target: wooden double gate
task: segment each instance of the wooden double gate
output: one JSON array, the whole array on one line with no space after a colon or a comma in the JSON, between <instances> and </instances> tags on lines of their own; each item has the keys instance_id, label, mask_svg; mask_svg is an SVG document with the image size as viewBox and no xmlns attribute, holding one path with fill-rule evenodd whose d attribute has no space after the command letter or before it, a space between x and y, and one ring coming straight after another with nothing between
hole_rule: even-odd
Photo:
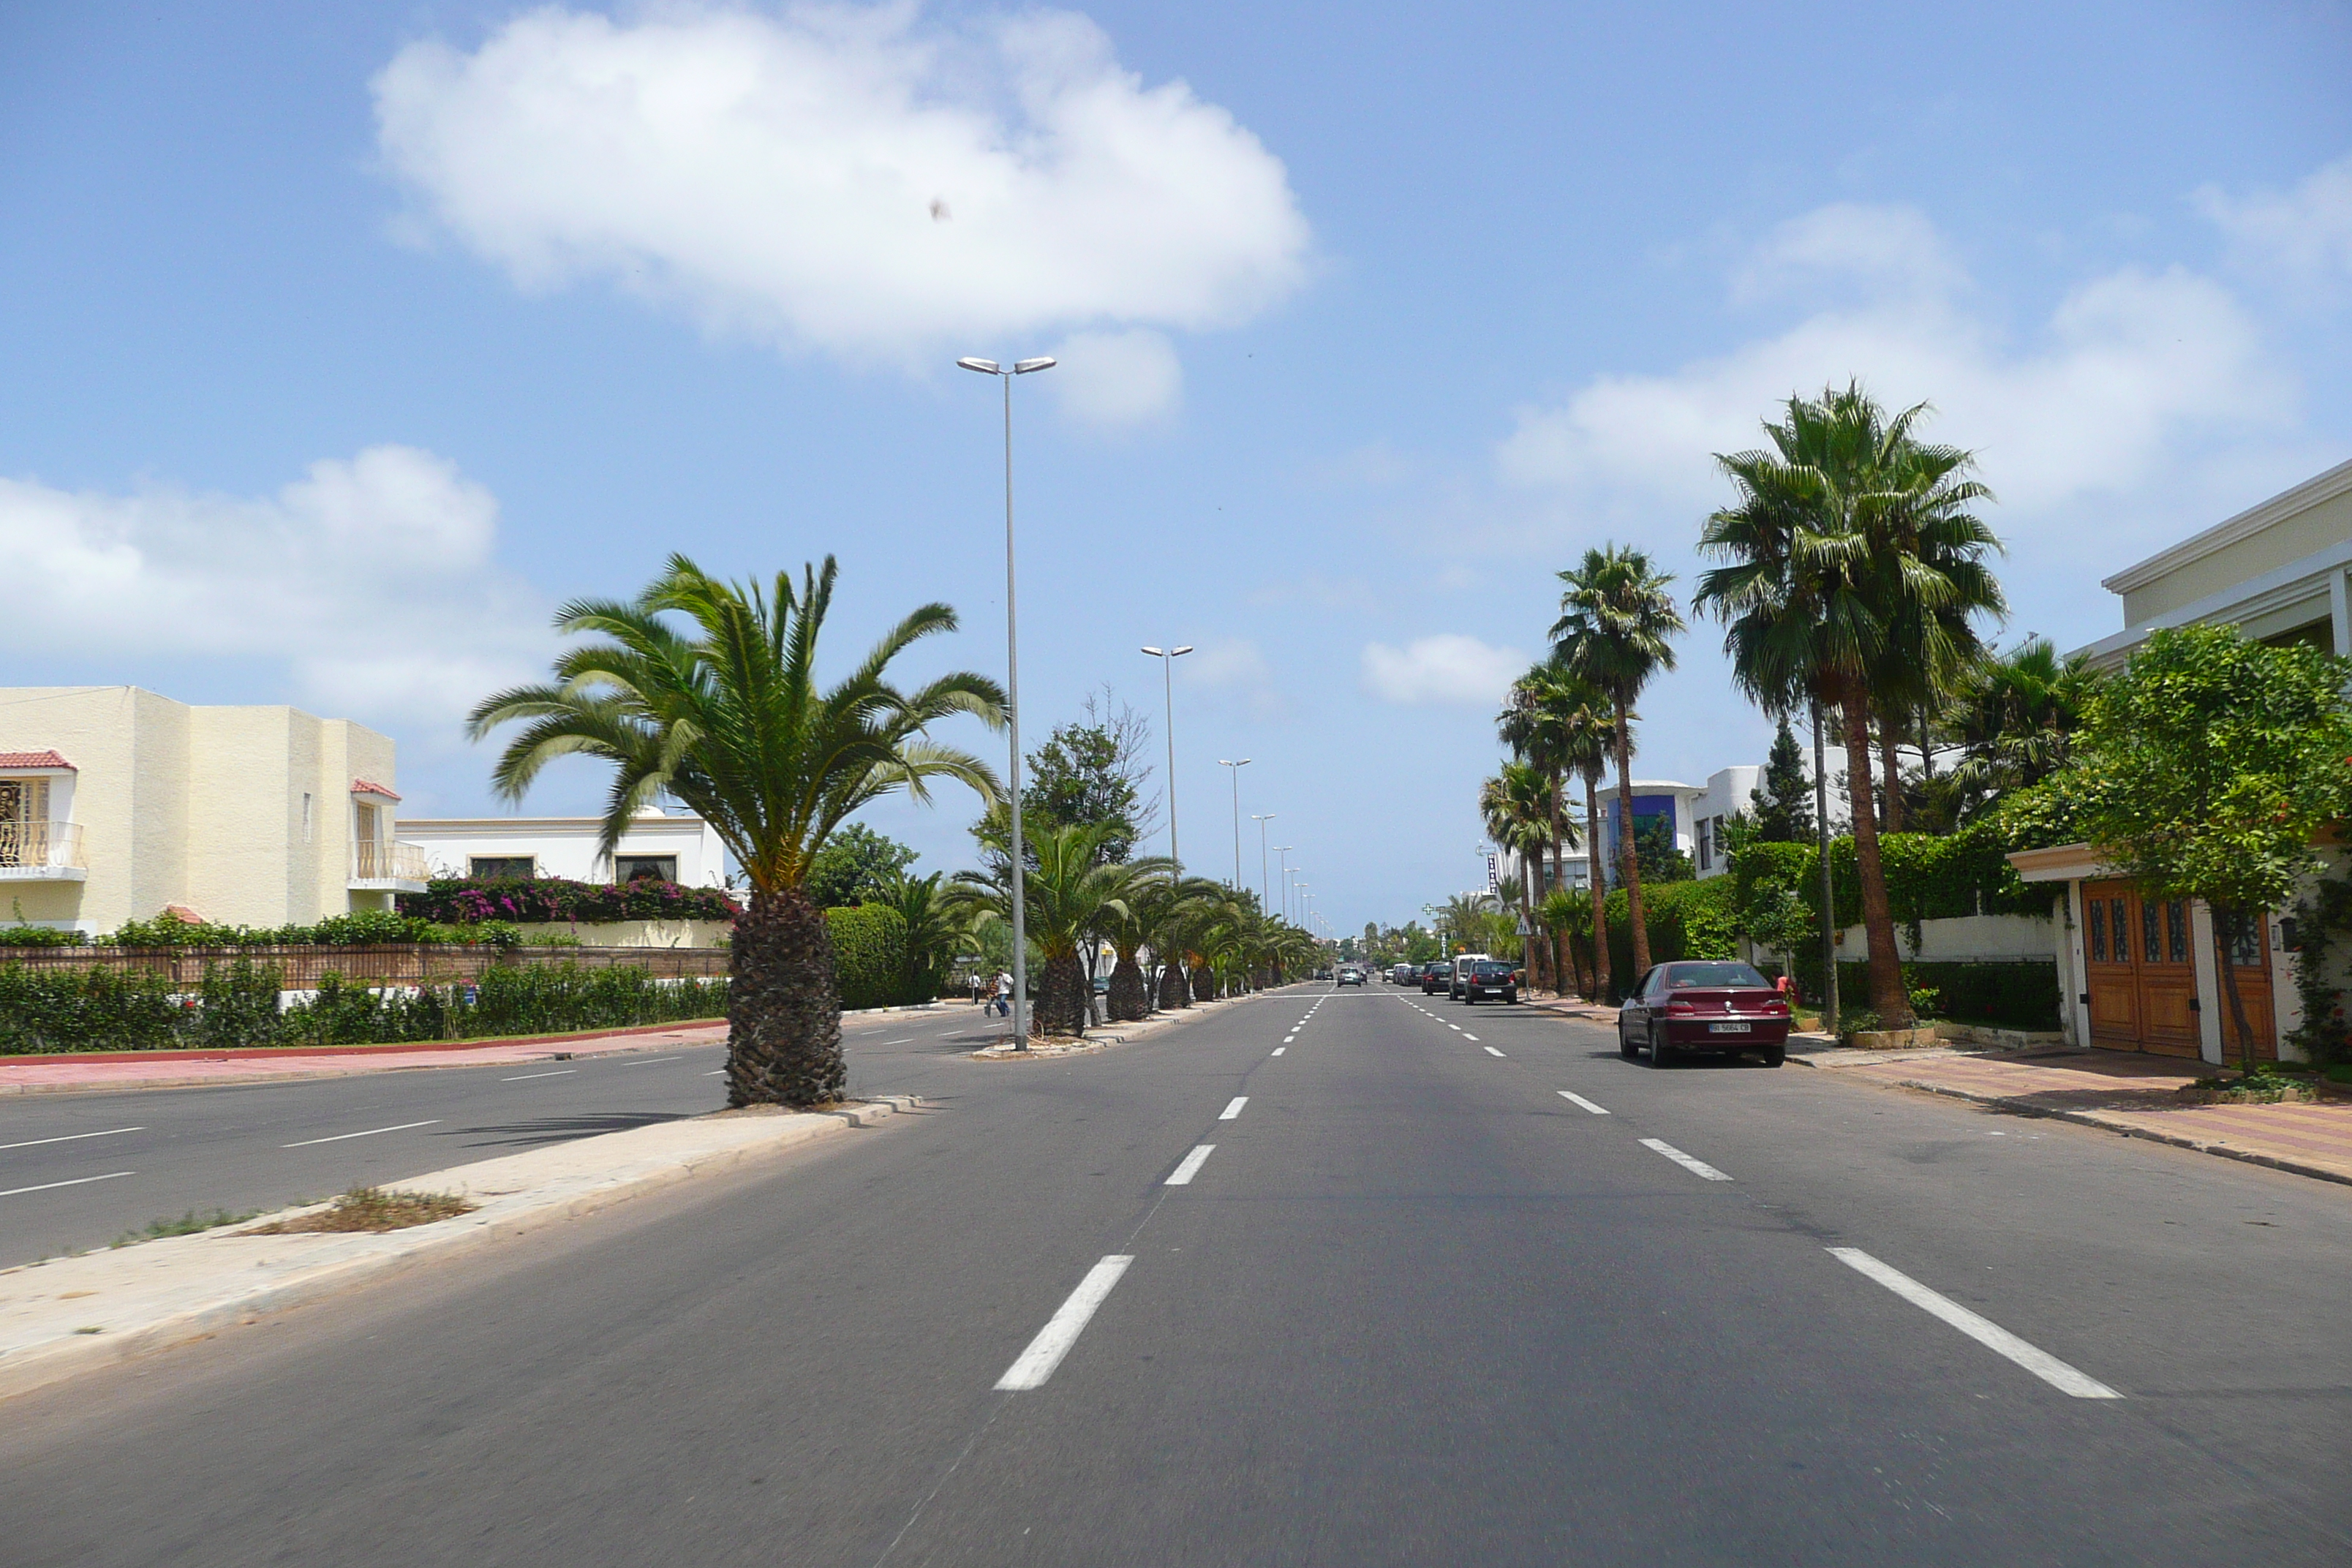
<instances>
[{"instance_id":1,"label":"wooden double gate","mask_svg":"<svg viewBox=\"0 0 2352 1568\"><path fill-rule=\"evenodd\" d=\"M2130 881L2112 879L2084 882L2084 943L2093 1044L2193 1058L2201 1055L2201 1013L2197 977L2197 943L2188 902L2143 899ZM2276 1033L2269 960L2269 921L2262 916L2237 936L2230 958L2259 1057L2276 1059ZM2222 994L2203 1002L2218 1015L2225 1058L2235 1059L2239 1042Z\"/></svg>"}]
</instances>

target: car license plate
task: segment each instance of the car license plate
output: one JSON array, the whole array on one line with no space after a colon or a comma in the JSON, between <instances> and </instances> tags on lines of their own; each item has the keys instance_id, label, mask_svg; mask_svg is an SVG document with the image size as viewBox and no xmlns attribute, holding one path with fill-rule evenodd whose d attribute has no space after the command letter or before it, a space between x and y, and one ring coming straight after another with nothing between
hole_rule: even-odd
<instances>
[{"instance_id":1,"label":"car license plate","mask_svg":"<svg viewBox=\"0 0 2352 1568\"><path fill-rule=\"evenodd\" d=\"M1744 1021L1720 1021L1709 1023L1708 1027L1710 1033L1718 1034L1739 1034L1751 1032L1750 1023Z\"/></svg>"}]
</instances>

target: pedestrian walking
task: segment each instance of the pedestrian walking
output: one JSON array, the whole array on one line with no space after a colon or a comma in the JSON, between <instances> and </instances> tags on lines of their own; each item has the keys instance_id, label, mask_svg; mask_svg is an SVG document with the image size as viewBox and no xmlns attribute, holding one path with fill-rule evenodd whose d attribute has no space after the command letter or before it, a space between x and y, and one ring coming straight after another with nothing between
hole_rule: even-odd
<instances>
[{"instance_id":1,"label":"pedestrian walking","mask_svg":"<svg viewBox=\"0 0 2352 1568\"><path fill-rule=\"evenodd\" d=\"M997 977L994 994L995 1009L999 1016L1010 1017L1013 994L1013 979L1008 972L1001 972Z\"/></svg>"}]
</instances>

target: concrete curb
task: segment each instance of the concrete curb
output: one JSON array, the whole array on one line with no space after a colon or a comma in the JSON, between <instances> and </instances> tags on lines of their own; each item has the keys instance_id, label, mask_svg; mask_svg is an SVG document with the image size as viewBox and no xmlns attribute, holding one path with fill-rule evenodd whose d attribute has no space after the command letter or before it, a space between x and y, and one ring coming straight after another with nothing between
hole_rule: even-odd
<instances>
[{"instance_id":1,"label":"concrete curb","mask_svg":"<svg viewBox=\"0 0 2352 1568\"><path fill-rule=\"evenodd\" d=\"M478 1200L478 1209L456 1218L383 1235L256 1236L250 1229L308 1209L285 1210L241 1226L0 1270L0 1401L97 1368L116 1364L411 1268L601 1209L851 1128L865 1128L920 1105L919 1097L898 1096L816 1112L714 1115L616 1132L387 1184L394 1190L459 1194Z\"/></svg>"},{"instance_id":2,"label":"concrete curb","mask_svg":"<svg viewBox=\"0 0 2352 1568\"><path fill-rule=\"evenodd\" d=\"M1053 1061L1094 1054L1111 1047L1133 1042L1234 1005L1276 994L1271 991L1263 991L1246 996L1220 998L1191 1004L1187 1008L1163 1011L1145 1019L1090 1029L1080 1045L1050 1050L1018 1053L984 1047L964 1054L971 1059L985 1062Z\"/></svg>"},{"instance_id":3,"label":"concrete curb","mask_svg":"<svg viewBox=\"0 0 2352 1568\"><path fill-rule=\"evenodd\" d=\"M2183 1135L2168 1133L2105 1118L2095 1112L2058 1110L2034 1105L2025 1100L1916 1079L1883 1080L1893 1086L1959 1100L2021 1116L2060 1121L2337 1184L2352 1185L2352 1175L2284 1157Z\"/></svg>"},{"instance_id":4,"label":"concrete curb","mask_svg":"<svg viewBox=\"0 0 2352 1568\"><path fill-rule=\"evenodd\" d=\"M379 1073L446 1070L505 1064L499 1061L448 1061L375 1065L362 1056L351 1067L281 1068L273 1071L129 1080L115 1082L85 1080L42 1084L0 1084L0 1096L64 1094L91 1094L315 1081ZM509 1059L529 1061L622 1055L678 1044L653 1032L657 1029L675 1030L682 1026L647 1026L644 1033L614 1033L580 1038L475 1042L467 1049L529 1048L531 1054ZM716 1040L688 1044L723 1044L724 1036ZM700 1028L710 1026L699 1023L686 1026ZM389 1047L382 1054L394 1054Z\"/></svg>"}]
</instances>

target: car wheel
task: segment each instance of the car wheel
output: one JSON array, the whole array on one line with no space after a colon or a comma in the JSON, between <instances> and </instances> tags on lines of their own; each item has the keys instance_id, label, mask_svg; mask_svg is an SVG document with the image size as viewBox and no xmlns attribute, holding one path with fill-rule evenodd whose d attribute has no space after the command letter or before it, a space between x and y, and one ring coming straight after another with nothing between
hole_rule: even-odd
<instances>
[{"instance_id":1,"label":"car wheel","mask_svg":"<svg viewBox=\"0 0 2352 1568\"><path fill-rule=\"evenodd\" d=\"M1507 1005L1517 1005L1518 1001L1518 996L1516 991L1506 991L1504 999Z\"/></svg>"},{"instance_id":2,"label":"car wheel","mask_svg":"<svg viewBox=\"0 0 2352 1568\"><path fill-rule=\"evenodd\" d=\"M1784 1065L1786 1051L1785 1045L1766 1049L1762 1054L1763 1064L1768 1068L1778 1068Z\"/></svg>"},{"instance_id":3,"label":"car wheel","mask_svg":"<svg viewBox=\"0 0 2352 1568\"><path fill-rule=\"evenodd\" d=\"M1652 1067L1661 1068L1668 1067L1675 1058L1673 1048L1666 1041L1663 1028L1654 1023L1650 1026L1649 1040L1649 1052Z\"/></svg>"}]
</instances>

